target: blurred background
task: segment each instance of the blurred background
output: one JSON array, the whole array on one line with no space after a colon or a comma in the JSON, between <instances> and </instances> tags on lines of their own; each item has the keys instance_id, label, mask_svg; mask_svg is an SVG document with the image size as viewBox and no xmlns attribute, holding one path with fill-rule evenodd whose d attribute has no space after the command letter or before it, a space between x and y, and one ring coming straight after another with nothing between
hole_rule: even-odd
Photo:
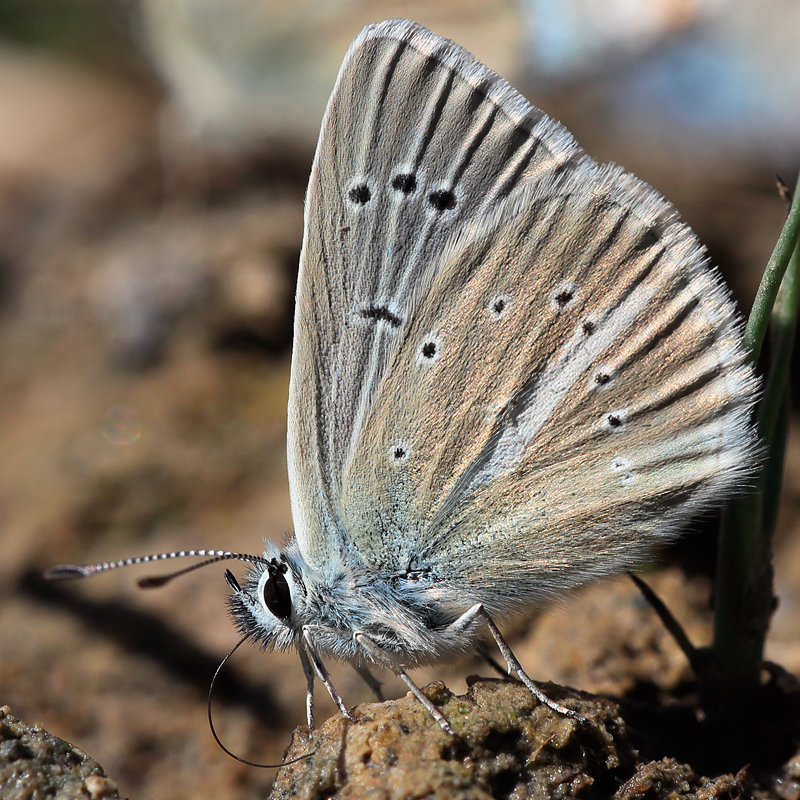
<instances>
[{"instance_id":1,"label":"blurred background","mask_svg":"<svg viewBox=\"0 0 800 800\"><path fill-rule=\"evenodd\" d=\"M234 763L215 746L206 722L206 696L213 669L237 638L225 615L223 568L209 568L156 592L136 590L133 571L113 573L78 585L45 585L37 576L52 563L92 562L198 546L259 553L263 537L281 541L291 528L284 449L293 298L302 229L303 196L322 112L347 45L365 24L394 16L410 17L459 42L567 127L595 159L620 163L669 197L705 242L746 313L786 212L775 190L775 173L793 185L800 163L800 3L795 0L653 0L644 4L623 0L294 0L0 0L0 491L0 703L91 753L130 797L240 799L263 796L274 774ZM517 653L531 675L597 691L644 698L679 694L690 678L682 658L626 581L591 588L515 632ZM303 676L294 654L265 654L239 651L221 678L214 703L218 728L227 746L248 759L277 761L303 714ZM786 500L779 526L776 565L780 601L767 656L800 674L800 440L790 440ZM698 522L697 533L669 552L652 579L699 644L709 641L707 599L714 565L712 525ZM420 672L419 682L441 678L460 691L466 675L485 668L474 662ZM348 704L370 700L358 677L342 666L333 675ZM331 704L319 693L318 720L332 714ZM388 694L404 693L390 680Z\"/></svg>"}]
</instances>

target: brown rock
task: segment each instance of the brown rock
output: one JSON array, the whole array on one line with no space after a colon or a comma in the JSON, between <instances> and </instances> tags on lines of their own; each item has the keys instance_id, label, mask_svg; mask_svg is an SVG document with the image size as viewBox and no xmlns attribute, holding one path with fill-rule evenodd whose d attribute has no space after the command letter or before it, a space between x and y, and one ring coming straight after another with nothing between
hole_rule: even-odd
<instances>
[{"instance_id":1,"label":"brown rock","mask_svg":"<svg viewBox=\"0 0 800 800\"><path fill-rule=\"evenodd\" d=\"M39 726L26 724L11 715L7 705L0 708L0 796L6 800L34 798L56 797L60 800L114 800L120 797L115 783L108 778L100 765L78 748L61 739L50 734Z\"/></svg>"},{"instance_id":2,"label":"brown rock","mask_svg":"<svg viewBox=\"0 0 800 800\"><path fill-rule=\"evenodd\" d=\"M566 718L539 704L525 688L514 682L491 679L475 680L465 695L455 696L440 683L431 684L423 690L440 708L458 734L452 741L412 696L380 704L366 704L355 708L356 722L351 723L338 716L329 720L313 735L296 731L285 760L311 753L309 757L281 769L271 795L273 799L295 797L313 800L317 798L479 798L504 797L525 798L610 796L634 768L636 754L628 740L624 724L614 703L549 684L544 689L555 699L577 709L587 722Z\"/></svg>"}]
</instances>

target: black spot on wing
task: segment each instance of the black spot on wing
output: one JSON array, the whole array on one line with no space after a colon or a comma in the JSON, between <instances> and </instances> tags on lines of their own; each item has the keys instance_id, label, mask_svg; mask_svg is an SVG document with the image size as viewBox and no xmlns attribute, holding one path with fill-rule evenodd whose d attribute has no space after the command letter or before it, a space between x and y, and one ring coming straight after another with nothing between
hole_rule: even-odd
<instances>
[{"instance_id":1,"label":"black spot on wing","mask_svg":"<svg viewBox=\"0 0 800 800\"><path fill-rule=\"evenodd\" d=\"M556 294L555 299L556 303L561 307L566 306L573 298L573 292L567 289L565 289Z\"/></svg>"},{"instance_id":2,"label":"black spot on wing","mask_svg":"<svg viewBox=\"0 0 800 800\"><path fill-rule=\"evenodd\" d=\"M370 319L387 323L394 327L399 327L402 323L402 319L385 306L377 305L369 305L359 310L360 316L365 319Z\"/></svg>"},{"instance_id":3,"label":"black spot on wing","mask_svg":"<svg viewBox=\"0 0 800 800\"><path fill-rule=\"evenodd\" d=\"M360 183L350 188L347 195L349 200L354 204L359 205L363 205L370 201L371 197L371 193L368 186L366 184Z\"/></svg>"},{"instance_id":4,"label":"black spot on wing","mask_svg":"<svg viewBox=\"0 0 800 800\"><path fill-rule=\"evenodd\" d=\"M429 204L437 211L441 212L455 208L456 204L456 199L453 192L445 189L440 189L434 191L429 194L428 199Z\"/></svg>"},{"instance_id":5,"label":"black spot on wing","mask_svg":"<svg viewBox=\"0 0 800 800\"><path fill-rule=\"evenodd\" d=\"M413 193L417 187L417 180L414 174L408 173L400 173L393 178L391 184L392 188L406 195Z\"/></svg>"},{"instance_id":6,"label":"black spot on wing","mask_svg":"<svg viewBox=\"0 0 800 800\"><path fill-rule=\"evenodd\" d=\"M422 356L429 359L434 357L436 353L436 343L431 341L423 343L422 350Z\"/></svg>"}]
</instances>

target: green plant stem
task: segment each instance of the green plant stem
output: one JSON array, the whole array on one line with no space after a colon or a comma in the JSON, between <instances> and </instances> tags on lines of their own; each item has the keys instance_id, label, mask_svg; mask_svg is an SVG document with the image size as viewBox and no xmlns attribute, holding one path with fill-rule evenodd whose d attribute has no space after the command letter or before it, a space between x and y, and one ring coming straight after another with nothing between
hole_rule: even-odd
<instances>
[{"instance_id":1,"label":"green plant stem","mask_svg":"<svg viewBox=\"0 0 800 800\"><path fill-rule=\"evenodd\" d=\"M744 343L751 355L751 360L755 363L759 357L769 321L782 280L790 259L796 248L800 231L800 203L797 198L800 193L800 179L798 179L794 195L794 201L772 254L762 277L744 333Z\"/></svg>"},{"instance_id":2,"label":"green plant stem","mask_svg":"<svg viewBox=\"0 0 800 800\"><path fill-rule=\"evenodd\" d=\"M790 393L787 385L787 390L777 418L776 426L769 458L769 466L766 474L761 532L759 543L762 551L768 547L771 560L771 543L777 521L778 511L783 479L784 464L789 422Z\"/></svg>"},{"instance_id":3,"label":"green plant stem","mask_svg":"<svg viewBox=\"0 0 800 800\"><path fill-rule=\"evenodd\" d=\"M800 179L792 207L761 282L745 332L745 340L754 363L757 359L771 317L772 345L770 370L757 417L758 430L766 449L766 455L752 491L731 500L722 518L717 567L713 653L713 691L719 708L737 708L737 700L751 695L759 686L765 636L774 606L772 585L771 542L777 510L785 448L788 378L796 323L800 261L797 242L800 235Z\"/></svg>"},{"instance_id":4,"label":"green plant stem","mask_svg":"<svg viewBox=\"0 0 800 800\"><path fill-rule=\"evenodd\" d=\"M774 438L781 408L785 402L796 331L796 320L798 301L800 249L795 242L796 246L776 301L771 323L771 348L770 369L767 378L763 398L758 410L757 419L758 432L763 441L769 444ZM800 207L800 202L795 202L796 206Z\"/></svg>"}]
</instances>

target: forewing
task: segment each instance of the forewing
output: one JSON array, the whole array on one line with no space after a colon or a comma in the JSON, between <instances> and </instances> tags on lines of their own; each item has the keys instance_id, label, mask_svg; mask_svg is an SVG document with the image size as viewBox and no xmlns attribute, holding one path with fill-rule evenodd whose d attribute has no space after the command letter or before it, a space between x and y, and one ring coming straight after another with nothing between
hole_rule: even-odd
<instances>
[{"instance_id":1,"label":"forewing","mask_svg":"<svg viewBox=\"0 0 800 800\"><path fill-rule=\"evenodd\" d=\"M324 119L307 196L304 241L298 285L289 409L288 457L294 522L299 545L307 561L321 569L337 561L331 554L351 551L354 536L348 521L352 505L371 506L372 493L343 496L343 480L369 418L373 417L375 398L442 263L442 252L454 233L489 217L489 212L523 186L540 183L583 155L565 130L550 121L460 47L409 21L395 20L368 27L356 38L344 61ZM358 546L369 547L369 532L362 531Z\"/></svg>"}]
</instances>

